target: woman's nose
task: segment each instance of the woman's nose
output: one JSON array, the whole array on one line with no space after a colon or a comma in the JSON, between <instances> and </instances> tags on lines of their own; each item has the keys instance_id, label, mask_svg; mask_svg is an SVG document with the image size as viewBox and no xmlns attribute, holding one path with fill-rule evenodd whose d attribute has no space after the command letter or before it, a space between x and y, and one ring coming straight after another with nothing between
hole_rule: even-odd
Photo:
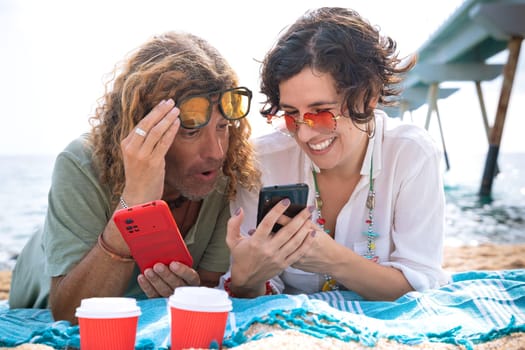
<instances>
[{"instance_id":1,"label":"woman's nose","mask_svg":"<svg viewBox=\"0 0 525 350\"><path fill-rule=\"evenodd\" d=\"M318 134L311 126L311 121L309 120L304 120L306 121L300 120L302 121L296 121L296 138L300 141L305 142L311 139L311 137L317 134Z\"/></svg>"}]
</instances>

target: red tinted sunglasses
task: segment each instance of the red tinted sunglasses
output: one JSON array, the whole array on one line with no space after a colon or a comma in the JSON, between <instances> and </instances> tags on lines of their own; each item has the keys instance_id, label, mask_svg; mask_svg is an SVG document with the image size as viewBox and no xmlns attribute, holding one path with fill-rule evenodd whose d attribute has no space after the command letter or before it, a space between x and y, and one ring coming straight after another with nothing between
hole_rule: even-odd
<instances>
[{"instance_id":1,"label":"red tinted sunglasses","mask_svg":"<svg viewBox=\"0 0 525 350\"><path fill-rule=\"evenodd\" d=\"M299 125L304 124L316 131L325 134L329 134L335 130L337 126L337 119L339 119L340 115L336 116L332 113L328 111L323 111L316 113L304 113L302 120L281 111L275 114L266 114L267 123L271 124L279 130L290 135L295 135L298 129ZM284 118L285 125L281 122Z\"/></svg>"}]
</instances>

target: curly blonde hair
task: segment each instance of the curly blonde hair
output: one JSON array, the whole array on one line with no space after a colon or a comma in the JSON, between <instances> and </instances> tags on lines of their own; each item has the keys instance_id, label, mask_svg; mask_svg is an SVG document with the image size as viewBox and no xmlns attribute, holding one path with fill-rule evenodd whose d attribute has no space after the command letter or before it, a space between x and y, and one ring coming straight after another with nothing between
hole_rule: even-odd
<instances>
[{"instance_id":1,"label":"curly blonde hair","mask_svg":"<svg viewBox=\"0 0 525 350\"><path fill-rule=\"evenodd\" d=\"M89 119L92 127L89 139L93 152L94 163L99 172L101 183L108 185L113 196L112 200L116 203L123 190L125 182L124 166L120 146L121 142L150 110L162 100L170 98L176 101L188 95L220 90L238 86L237 75L218 51L205 40L190 33L168 32L153 38L137 49L113 71L113 77L106 85L106 92L100 99L94 115ZM234 199L238 185L251 190L260 186L260 171L255 167L254 151L248 140L251 134L251 126L245 117L237 123L230 131L228 151L222 172L229 178L227 193L229 199Z\"/></svg>"}]
</instances>

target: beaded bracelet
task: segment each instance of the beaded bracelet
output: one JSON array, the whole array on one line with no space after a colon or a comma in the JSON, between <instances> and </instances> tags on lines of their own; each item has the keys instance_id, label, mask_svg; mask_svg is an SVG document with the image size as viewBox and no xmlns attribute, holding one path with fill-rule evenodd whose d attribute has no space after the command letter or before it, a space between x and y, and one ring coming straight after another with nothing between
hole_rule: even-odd
<instances>
[{"instance_id":1,"label":"beaded bracelet","mask_svg":"<svg viewBox=\"0 0 525 350\"><path fill-rule=\"evenodd\" d=\"M231 276L224 281L224 289L228 294L231 297L237 297L232 291L230 287L231 283ZM266 291L265 289L265 295L270 295L274 294L274 290L269 280L265 282Z\"/></svg>"},{"instance_id":2,"label":"beaded bracelet","mask_svg":"<svg viewBox=\"0 0 525 350\"><path fill-rule=\"evenodd\" d=\"M129 207L125 201L124 200L122 196L121 196L119 200L119 202L122 208L126 209L130 208Z\"/></svg>"},{"instance_id":3,"label":"beaded bracelet","mask_svg":"<svg viewBox=\"0 0 525 350\"><path fill-rule=\"evenodd\" d=\"M122 262L133 262L134 260L132 256L130 255L121 255L115 252L109 247L107 245L103 239L102 234L102 233L98 236L98 240L97 242L102 251L112 259L115 260Z\"/></svg>"}]
</instances>

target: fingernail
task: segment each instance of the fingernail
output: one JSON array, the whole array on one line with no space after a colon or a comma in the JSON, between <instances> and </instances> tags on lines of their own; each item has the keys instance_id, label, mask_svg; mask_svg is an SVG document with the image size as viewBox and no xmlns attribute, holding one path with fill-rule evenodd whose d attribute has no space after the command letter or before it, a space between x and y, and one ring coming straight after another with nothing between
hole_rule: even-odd
<instances>
[{"instance_id":1,"label":"fingernail","mask_svg":"<svg viewBox=\"0 0 525 350\"><path fill-rule=\"evenodd\" d=\"M239 209L238 207L234 213L235 216L237 216L241 213L241 209L239 206Z\"/></svg>"},{"instance_id":2,"label":"fingernail","mask_svg":"<svg viewBox=\"0 0 525 350\"><path fill-rule=\"evenodd\" d=\"M308 209L310 213L314 212L316 210L315 206L311 205L312 206L308 206Z\"/></svg>"},{"instance_id":3,"label":"fingernail","mask_svg":"<svg viewBox=\"0 0 525 350\"><path fill-rule=\"evenodd\" d=\"M291 205L289 204L291 203L289 198L283 198L285 199L281 200L281 204L285 206Z\"/></svg>"},{"instance_id":4,"label":"fingernail","mask_svg":"<svg viewBox=\"0 0 525 350\"><path fill-rule=\"evenodd\" d=\"M255 233L256 229L251 229L246 233L251 236L252 235Z\"/></svg>"},{"instance_id":5,"label":"fingernail","mask_svg":"<svg viewBox=\"0 0 525 350\"><path fill-rule=\"evenodd\" d=\"M171 271L173 272L177 272L179 269L179 265L180 267L179 263L175 262L171 262L169 266Z\"/></svg>"}]
</instances>

